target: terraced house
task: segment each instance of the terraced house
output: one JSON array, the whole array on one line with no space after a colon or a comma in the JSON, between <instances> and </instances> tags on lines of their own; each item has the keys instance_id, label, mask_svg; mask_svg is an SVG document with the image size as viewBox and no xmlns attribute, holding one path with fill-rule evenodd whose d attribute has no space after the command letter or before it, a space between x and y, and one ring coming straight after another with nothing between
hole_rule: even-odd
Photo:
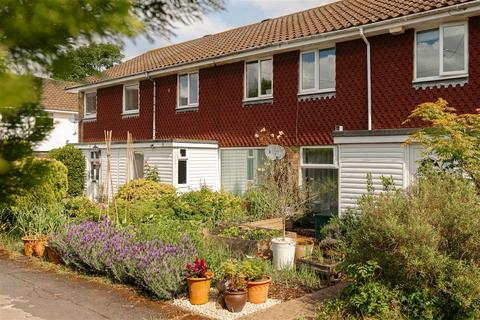
<instances>
[{"instance_id":1,"label":"terraced house","mask_svg":"<svg viewBox=\"0 0 480 320\"><path fill-rule=\"evenodd\" d=\"M197 188L204 184L216 189L222 187L230 191L241 193L255 180L255 170L262 162L263 153L253 134L263 127L285 133L285 144L300 147L301 180L328 181L334 184L330 191L316 202L319 211L337 212L355 204L356 200L366 189L366 173L373 173L374 183L379 187L381 175L391 176L398 187L407 186L416 170L420 152L418 147L402 145L414 123L402 124L416 104L443 97L461 112L473 112L480 103L480 1L448 0L343 0L315 8L150 51L107 70L103 77L68 90L81 93L83 100L79 147L86 153L89 166L89 194L93 194L95 189L105 178L105 153L104 130L113 130L112 161L112 179L115 188L125 181L127 171L133 176L142 176L144 163L158 167L162 181L172 183L180 189ZM126 148L127 131L133 133L135 170L127 170Z\"/></svg>"}]
</instances>

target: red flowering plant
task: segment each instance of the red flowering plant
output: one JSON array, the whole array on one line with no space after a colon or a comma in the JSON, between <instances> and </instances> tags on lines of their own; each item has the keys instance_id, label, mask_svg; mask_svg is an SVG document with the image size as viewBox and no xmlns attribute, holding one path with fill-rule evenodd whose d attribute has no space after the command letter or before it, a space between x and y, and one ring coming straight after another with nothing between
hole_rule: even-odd
<instances>
[{"instance_id":1,"label":"red flowering plant","mask_svg":"<svg viewBox=\"0 0 480 320\"><path fill-rule=\"evenodd\" d=\"M208 267L203 258L199 259L197 256L193 264L189 263L186 264L186 273L185 271L186 278L209 278L210 276L210 272L208 271Z\"/></svg>"}]
</instances>

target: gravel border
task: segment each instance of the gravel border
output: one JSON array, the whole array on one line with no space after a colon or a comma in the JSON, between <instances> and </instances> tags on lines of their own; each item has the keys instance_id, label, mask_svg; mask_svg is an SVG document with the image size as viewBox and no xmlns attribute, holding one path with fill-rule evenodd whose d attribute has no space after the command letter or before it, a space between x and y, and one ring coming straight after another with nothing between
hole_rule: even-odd
<instances>
[{"instance_id":1,"label":"gravel border","mask_svg":"<svg viewBox=\"0 0 480 320\"><path fill-rule=\"evenodd\" d=\"M227 320L234 320L253 313L259 311L267 309L277 304L281 303L281 300L272 299L268 299L265 303L261 304L254 304L247 302L242 312L236 313L230 312L222 307L220 303L220 297L215 289L211 289L209 296L209 302L203 305L192 305L187 298L174 299L171 303L176 306L187 311L202 315L208 317L212 319Z\"/></svg>"}]
</instances>

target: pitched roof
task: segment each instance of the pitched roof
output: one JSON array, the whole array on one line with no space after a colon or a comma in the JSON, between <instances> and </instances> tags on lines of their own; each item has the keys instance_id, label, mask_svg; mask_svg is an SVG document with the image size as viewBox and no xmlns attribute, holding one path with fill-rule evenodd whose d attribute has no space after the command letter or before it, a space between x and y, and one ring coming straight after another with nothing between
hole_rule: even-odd
<instances>
[{"instance_id":1,"label":"pitched roof","mask_svg":"<svg viewBox=\"0 0 480 320\"><path fill-rule=\"evenodd\" d=\"M42 79L42 86L41 105L46 109L51 110L74 111L79 111L78 95L74 93L66 93L65 88L76 84L72 82L59 81L50 79Z\"/></svg>"},{"instance_id":2,"label":"pitched roof","mask_svg":"<svg viewBox=\"0 0 480 320\"><path fill-rule=\"evenodd\" d=\"M240 52L244 50L258 48L287 41L368 24L436 9L472 1L473 0L342 0L318 7L249 25L177 44L154 49L106 70L101 78L91 79L91 82L122 77L147 71L160 69L186 63L191 63Z\"/></svg>"}]
</instances>

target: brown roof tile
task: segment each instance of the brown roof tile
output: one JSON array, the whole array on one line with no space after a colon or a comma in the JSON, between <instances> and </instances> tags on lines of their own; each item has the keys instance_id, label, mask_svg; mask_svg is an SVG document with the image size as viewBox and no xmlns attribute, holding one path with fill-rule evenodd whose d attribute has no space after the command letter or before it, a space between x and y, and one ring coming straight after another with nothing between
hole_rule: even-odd
<instances>
[{"instance_id":1,"label":"brown roof tile","mask_svg":"<svg viewBox=\"0 0 480 320\"><path fill-rule=\"evenodd\" d=\"M167 46L152 50L113 67L104 72L104 77L89 79L93 82L108 79L117 78L134 74L173 66L181 64L201 61L209 58L222 56L253 48L257 48L286 41L367 24L434 9L471 1L473 0L342 0L318 7L284 16L237 28L177 44Z\"/></svg>"},{"instance_id":2,"label":"brown roof tile","mask_svg":"<svg viewBox=\"0 0 480 320\"><path fill-rule=\"evenodd\" d=\"M76 84L71 82L58 81L49 79L42 79L42 87L41 104L45 109L52 110L74 111L78 111L79 109L78 97L77 94L71 93L67 93L65 90L66 87L70 87Z\"/></svg>"}]
</instances>

